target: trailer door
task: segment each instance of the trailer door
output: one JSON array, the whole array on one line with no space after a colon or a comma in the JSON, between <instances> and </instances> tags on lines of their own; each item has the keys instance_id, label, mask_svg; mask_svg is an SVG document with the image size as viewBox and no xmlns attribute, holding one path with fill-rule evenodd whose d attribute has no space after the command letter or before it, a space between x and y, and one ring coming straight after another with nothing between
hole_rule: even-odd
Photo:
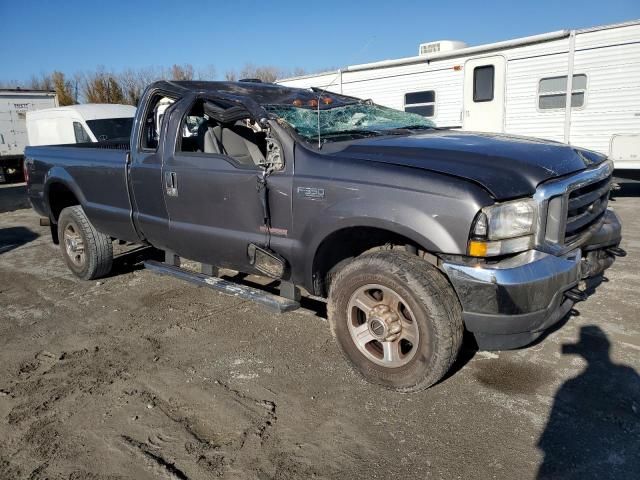
<instances>
[{"instance_id":1,"label":"trailer door","mask_svg":"<svg viewBox=\"0 0 640 480\"><path fill-rule=\"evenodd\" d=\"M464 94L463 117L463 129L468 130L490 132L504 132L505 60L504 56L490 56L492 57L477 58L466 61L464 68Z\"/></svg>"}]
</instances>

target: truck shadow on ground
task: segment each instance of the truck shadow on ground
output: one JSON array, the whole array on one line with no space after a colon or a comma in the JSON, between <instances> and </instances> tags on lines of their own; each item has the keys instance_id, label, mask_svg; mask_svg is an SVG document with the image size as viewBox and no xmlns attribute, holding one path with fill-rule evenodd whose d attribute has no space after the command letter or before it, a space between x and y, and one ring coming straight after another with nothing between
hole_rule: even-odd
<instances>
[{"instance_id":1,"label":"truck shadow on ground","mask_svg":"<svg viewBox=\"0 0 640 480\"><path fill-rule=\"evenodd\" d=\"M8 212L20 209L30 208L29 200L28 200L26 192L26 186L22 183L20 184L10 184L0 185L0 213Z\"/></svg>"},{"instance_id":2,"label":"truck shadow on ground","mask_svg":"<svg viewBox=\"0 0 640 480\"><path fill-rule=\"evenodd\" d=\"M578 355L587 362L584 370L577 376L565 382L556 393L548 422L537 444L543 455L537 478L541 479L570 478L589 479L593 478L606 479L631 478L640 471L640 375L630 366L613 363L610 357L610 343L605 333L596 325L581 327L579 343L573 344L564 344L561 351L566 355Z\"/></svg>"},{"instance_id":3,"label":"truck shadow on ground","mask_svg":"<svg viewBox=\"0 0 640 480\"><path fill-rule=\"evenodd\" d=\"M112 269L106 278L113 277L132 272L132 271L144 269L143 261L150 260L162 261L165 258L163 252L152 247L148 246L137 246L137 247L114 256Z\"/></svg>"},{"instance_id":4,"label":"truck shadow on ground","mask_svg":"<svg viewBox=\"0 0 640 480\"><path fill-rule=\"evenodd\" d=\"M31 242L40 236L37 233L23 226L16 226L14 227L0 228L0 255Z\"/></svg>"}]
</instances>

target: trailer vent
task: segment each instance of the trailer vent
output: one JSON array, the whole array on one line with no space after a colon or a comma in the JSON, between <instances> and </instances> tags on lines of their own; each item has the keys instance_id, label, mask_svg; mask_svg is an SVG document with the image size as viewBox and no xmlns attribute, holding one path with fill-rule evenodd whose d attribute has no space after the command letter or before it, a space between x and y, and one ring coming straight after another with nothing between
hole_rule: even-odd
<instances>
[{"instance_id":1,"label":"trailer vent","mask_svg":"<svg viewBox=\"0 0 640 480\"><path fill-rule=\"evenodd\" d=\"M425 56L446 52L453 51L467 47L467 43L460 41L443 40L443 41L432 42L428 43L424 43L419 46L419 56Z\"/></svg>"}]
</instances>

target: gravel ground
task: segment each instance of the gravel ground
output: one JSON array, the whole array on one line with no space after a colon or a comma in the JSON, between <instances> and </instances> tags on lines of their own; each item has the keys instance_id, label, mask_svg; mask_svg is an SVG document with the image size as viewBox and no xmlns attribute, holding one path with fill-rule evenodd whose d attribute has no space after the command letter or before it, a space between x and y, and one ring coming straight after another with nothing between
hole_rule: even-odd
<instances>
[{"instance_id":1,"label":"gravel ground","mask_svg":"<svg viewBox=\"0 0 640 480\"><path fill-rule=\"evenodd\" d=\"M218 477L259 479L316 478L580 478L639 478L640 470L640 330L638 323L640 304L640 225L637 221L639 188L624 191L612 205L625 221L624 247L630 255L617 261L593 297L577 306L575 314L542 341L523 350L491 353L465 349L452 374L439 384L419 394L401 395L367 384L347 367L331 337L321 303L306 302L306 308L278 316L253 303L154 274L121 259L116 274L98 282L82 282L71 275L34 212L24 208L23 186L0 187L0 479L201 479Z\"/></svg>"}]
</instances>

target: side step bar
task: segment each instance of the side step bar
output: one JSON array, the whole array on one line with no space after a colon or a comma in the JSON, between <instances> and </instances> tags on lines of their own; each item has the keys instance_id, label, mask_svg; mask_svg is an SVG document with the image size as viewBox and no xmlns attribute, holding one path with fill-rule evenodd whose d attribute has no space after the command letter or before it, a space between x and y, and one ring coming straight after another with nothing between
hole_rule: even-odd
<instances>
[{"instance_id":1,"label":"side step bar","mask_svg":"<svg viewBox=\"0 0 640 480\"><path fill-rule=\"evenodd\" d=\"M230 295L250 300L265 306L270 309L278 313L282 313L294 310L300 307L299 301L294 300L279 296L251 287L225 280L217 277L204 274L183 269L178 266L160 262L153 260L148 260L144 262L145 268L162 275L169 275L194 284L214 289Z\"/></svg>"}]
</instances>

